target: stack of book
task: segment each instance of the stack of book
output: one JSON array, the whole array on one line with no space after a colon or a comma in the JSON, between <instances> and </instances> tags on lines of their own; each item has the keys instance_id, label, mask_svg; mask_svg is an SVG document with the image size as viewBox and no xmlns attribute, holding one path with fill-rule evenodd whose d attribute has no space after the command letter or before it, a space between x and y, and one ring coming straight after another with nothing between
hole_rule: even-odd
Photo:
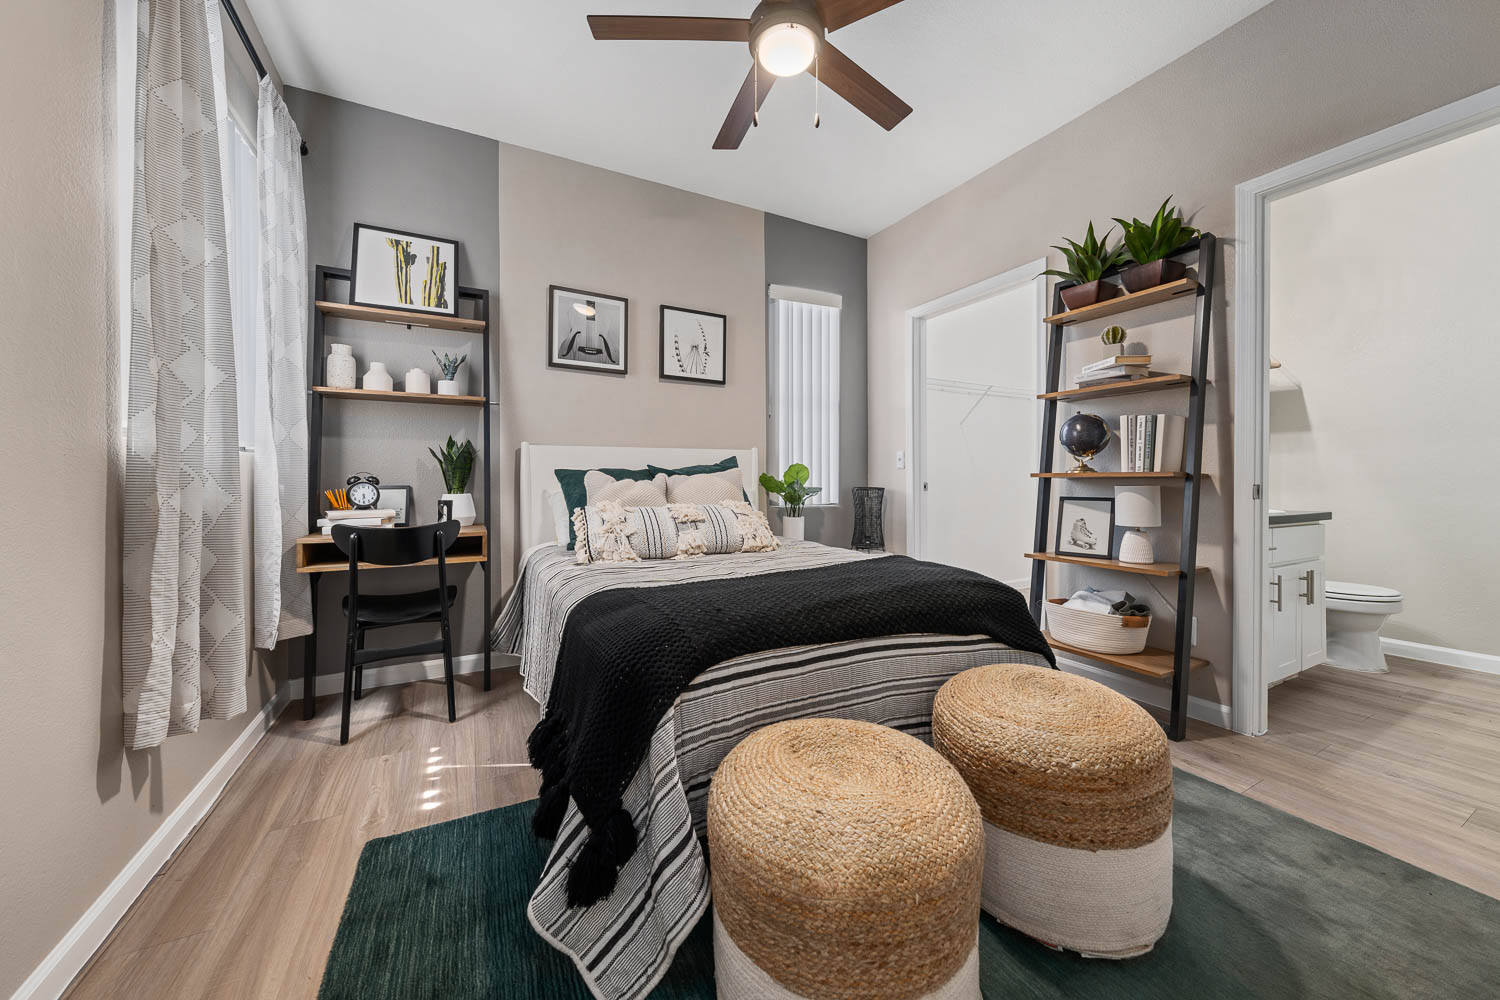
<instances>
[{"instance_id":1,"label":"stack of book","mask_svg":"<svg viewBox=\"0 0 1500 1000\"><path fill-rule=\"evenodd\" d=\"M1185 425L1184 417L1163 414L1137 414L1121 416L1119 433L1121 448L1120 472L1177 472L1181 470Z\"/></svg>"},{"instance_id":2,"label":"stack of book","mask_svg":"<svg viewBox=\"0 0 1500 1000\"><path fill-rule=\"evenodd\" d=\"M1116 382L1145 378L1152 374L1148 369L1152 359L1150 355L1118 355L1084 366L1077 377L1078 388L1084 388Z\"/></svg>"},{"instance_id":3,"label":"stack of book","mask_svg":"<svg viewBox=\"0 0 1500 1000\"><path fill-rule=\"evenodd\" d=\"M355 527L395 526L397 511L393 509L343 509L326 511L324 517L317 522L323 535L331 535L332 527L336 524L343 524Z\"/></svg>"}]
</instances>

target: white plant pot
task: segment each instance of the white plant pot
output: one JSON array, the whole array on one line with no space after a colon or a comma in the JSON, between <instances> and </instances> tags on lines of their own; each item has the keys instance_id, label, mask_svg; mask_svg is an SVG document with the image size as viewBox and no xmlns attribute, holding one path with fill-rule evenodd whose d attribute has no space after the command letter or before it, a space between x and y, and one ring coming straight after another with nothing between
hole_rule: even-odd
<instances>
[{"instance_id":1,"label":"white plant pot","mask_svg":"<svg viewBox=\"0 0 1500 1000\"><path fill-rule=\"evenodd\" d=\"M463 526L472 525L476 519L476 509L472 495L468 493L461 494L443 494L439 499L444 502L451 502L452 517Z\"/></svg>"},{"instance_id":2,"label":"white plant pot","mask_svg":"<svg viewBox=\"0 0 1500 1000\"><path fill-rule=\"evenodd\" d=\"M787 540L800 541L804 540L804 517L784 514L781 519L781 536Z\"/></svg>"},{"instance_id":3,"label":"white plant pot","mask_svg":"<svg viewBox=\"0 0 1500 1000\"><path fill-rule=\"evenodd\" d=\"M459 396L464 394L463 389L460 385L459 380L439 380L437 383L437 394L453 396Z\"/></svg>"}]
</instances>

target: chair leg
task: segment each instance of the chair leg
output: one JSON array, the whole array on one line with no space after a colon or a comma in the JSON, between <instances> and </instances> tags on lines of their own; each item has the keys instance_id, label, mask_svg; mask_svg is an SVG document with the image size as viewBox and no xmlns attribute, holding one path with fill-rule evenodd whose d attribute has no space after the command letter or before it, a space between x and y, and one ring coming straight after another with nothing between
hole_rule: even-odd
<instances>
[{"instance_id":1,"label":"chair leg","mask_svg":"<svg viewBox=\"0 0 1500 1000\"><path fill-rule=\"evenodd\" d=\"M346 655L342 694L342 708L340 738L340 745L347 744L349 736L353 687L353 681L355 669L354 659L356 642L352 634L346 641Z\"/></svg>"},{"instance_id":2,"label":"chair leg","mask_svg":"<svg viewBox=\"0 0 1500 1000\"><path fill-rule=\"evenodd\" d=\"M442 634L444 666L448 705L448 719L450 723L456 721L454 673L453 668L451 650L451 635L448 621L445 616L441 622Z\"/></svg>"},{"instance_id":3,"label":"chair leg","mask_svg":"<svg viewBox=\"0 0 1500 1000\"><path fill-rule=\"evenodd\" d=\"M363 667L362 663L355 666L354 687L354 692L353 696L356 701L362 699L362 685ZM358 629L356 636L356 650L362 651L365 647L365 639L366 631L363 629Z\"/></svg>"}]
</instances>

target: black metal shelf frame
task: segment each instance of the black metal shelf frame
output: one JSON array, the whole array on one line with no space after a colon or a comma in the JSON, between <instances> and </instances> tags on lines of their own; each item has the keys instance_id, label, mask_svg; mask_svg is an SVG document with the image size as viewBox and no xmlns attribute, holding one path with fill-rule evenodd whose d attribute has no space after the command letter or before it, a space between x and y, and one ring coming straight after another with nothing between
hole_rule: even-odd
<instances>
[{"instance_id":1,"label":"black metal shelf frame","mask_svg":"<svg viewBox=\"0 0 1500 1000\"><path fill-rule=\"evenodd\" d=\"M1202 450L1211 319L1216 271L1216 237L1206 232L1171 256L1178 258L1194 255L1198 287L1195 298L1195 322L1192 349L1191 381L1186 384L1189 394L1189 411L1185 428L1183 466L1184 473L1179 577L1173 652L1174 663L1169 719L1164 728L1171 740L1183 740L1186 734L1199 519L1202 478ZM1048 552L1053 478L1037 478L1037 501L1033 552ZM1055 458L1058 408L1063 399L1045 399L1038 472L1052 472ZM1071 328L1060 324L1048 324L1047 393L1061 392L1062 365L1065 331ZM1041 624L1048 561L1035 560L1032 568L1029 600L1032 617ZM1063 282L1054 287L1051 314L1055 316L1065 311L1060 292L1072 282ZM1105 276L1119 272L1117 267Z\"/></svg>"},{"instance_id":2,"label":"black metal shelf frame","mask_svg":"<svg viewBox=\"0 0 1500 1000\"><path fill-rule=\"evenodd\" d=\"M459 285L456 297L476 303L476 318L484 323L483 330L476 334L482 338L482 382L483 386L482 427L483 483L482 516L486 531L493 532L493 525L490 481L492 476L490 355L489 290ZM322 503L320 479L325 397L309 388L307 394L309 433L308 510L309 534L319 531L316 523ZM328 299L327 286L330 281L350 282L352 275L350 269L318 265L315 269L312 324L307 370L310 376L322 370L325 342L325 315L316 306L316 301ZM327 574L310 574L311 612L314 629L304 640L304 660L303 719L312 719L314 712L316 677L318 596L320 579ZM483 604L487 623L479 629L483 643L483 687L487 692L492 685L492 655L487 624L492 598L492 576L490 571L496 539L490 536L485 560L478 563L483 575Z\"/></svg>"}]
</instances>

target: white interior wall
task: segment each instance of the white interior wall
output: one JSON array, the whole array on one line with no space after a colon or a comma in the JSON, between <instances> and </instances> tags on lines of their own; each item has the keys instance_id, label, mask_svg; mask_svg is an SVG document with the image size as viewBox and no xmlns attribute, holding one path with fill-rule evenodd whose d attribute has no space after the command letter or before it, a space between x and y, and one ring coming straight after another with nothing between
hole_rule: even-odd
<instances>
[{"instance_id":1,"label":"white interior wall","mask_svg":"<svg viewBox=\"0 0 1500 1000\"><path fill-rule=\"evenodd\" d=\"M927 381L924 471L928 487L925 497L925 558L975 570L1023 589L1029 586L1029 563L1021 554L1029 550L1035 504L1034 482L1025 474L1035 460L1037 318L1035 314L1036 290L1029 282L927 320L924 343Z\"/></svg>"},{"instance_id":2,"label":"white interior wall","mask_svg":"<svg viewBox=\"0 0 1500 1000\"><path fill-rule=\"evenodd\" d=\"M1500 352L1492 298L1500 271L1493 245L1500 222L1500 129L1497 125L1280 199L1267 207L1270 353L1283 364L1271 391L1269 499L1275 508L1332 510L1327 530L1327 572L1331 579L1393 587L1405 594L1405 610L1386 625L1386 636L1475 652L1500 654L1500 631L1495 628L1493 564L1500 551L1495 508L1500 499L1500 467L1494 460L1500 401L1494 387Z\"/></svg>"}]
</instances>

